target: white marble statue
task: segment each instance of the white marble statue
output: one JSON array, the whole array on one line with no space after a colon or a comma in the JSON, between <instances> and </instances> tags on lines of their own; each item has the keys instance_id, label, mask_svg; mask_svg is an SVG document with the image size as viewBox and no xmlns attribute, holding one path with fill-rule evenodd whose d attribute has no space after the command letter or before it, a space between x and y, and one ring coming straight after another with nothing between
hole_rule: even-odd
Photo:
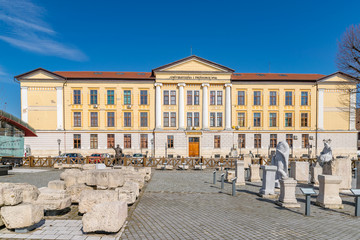
<instances>
[{"instance_id":1,"label":"white marble statue","mask_svg":"<svg viewBox=\"0 0 360 240\"><path fill-rule=\"evenodd\" d=\"M321 166L325 165L324 164L333 160L332 151L331 147L330 147L329 143L325 142L324 143L324 147L322 151L321 153L320 151L320 156L318 158L318 162L320 165Z\"/></svg>"},{"instance_id":2,"label":"white marble statue","mask_svg":"<svg viewBox=\"0 0 360 240\"><path fill-rule=\"evenodd\" d=\"M289 155L290 149L288 143L285 141L281 141L283 142L279 142L276 148L276 152L275 154L272 158L272 165L276 166L277 168L275 179L275 187L278 188L280 187L279 179L287 179L288 177L288 169Z\"/></svg>"}]
</instances>

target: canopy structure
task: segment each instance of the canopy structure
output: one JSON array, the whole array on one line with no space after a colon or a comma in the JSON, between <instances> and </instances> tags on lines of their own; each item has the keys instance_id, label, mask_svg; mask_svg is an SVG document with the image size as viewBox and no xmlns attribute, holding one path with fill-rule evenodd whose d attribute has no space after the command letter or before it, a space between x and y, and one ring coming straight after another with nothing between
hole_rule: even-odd
<instances>
[{"instance_id":1,"label":"canopy structure","mask_svg":"<svg viewBox=\"0 0 360 240\"><path fill-rule=\"evenodd\" d=\"M35 129L30 126L30 125L18 118L8 113L1 110L0 111L0 120L5 122L15 127L23 132L25 137L37 137Z\"/></svg>"}]
</instances>

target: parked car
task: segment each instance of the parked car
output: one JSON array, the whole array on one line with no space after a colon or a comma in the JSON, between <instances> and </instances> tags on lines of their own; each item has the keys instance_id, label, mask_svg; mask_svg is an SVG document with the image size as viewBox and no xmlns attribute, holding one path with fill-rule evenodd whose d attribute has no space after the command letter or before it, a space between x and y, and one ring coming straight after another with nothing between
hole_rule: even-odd
<instances>
[{"instance_id":1,"label":"parked car","mask_svg":"<svg viewBox=\"0 0 360 240\"><path fill-rule=\"evenodd\" d=\"M89 162L92 163L101 163L103 162L103 158L100 153L94 153L90 155L89 158Z\"/></svg>"},{"instance_id":2,"label":"parked car","mask_svg":"<svg viewBox=\"0 0 360 240\"><path fill-rule=\"evenodd\" d=\"M59 156L55 157L55 158L60 160L61 159L67 159L69 156L70 160L78 162L79 160L83 160L83 156L79 153L64 153Z\"/></svg>"},{"instance_id":3,"label":"parked car","mask_svg":"<svg viewBox=\"0 0 360 240\"><path fill-rule=\"evenodd\" d=\"M104 158L113 158L113 155L112 155L108 153L105 153L101 154L101 157Z\"/></svg>"},{"instance_id":4,"label":"parked car","mask_svg":"<svg viewBox=\"0 0 360 240\"><path fill-rule=\"evenodd\" d=\"M133 153L132 159L132 163L135 164L141 163L142 165L143 161L143 160L145 156L145 155L140 153L135 153L134 155Z\"/></svg>"}]
</instances>

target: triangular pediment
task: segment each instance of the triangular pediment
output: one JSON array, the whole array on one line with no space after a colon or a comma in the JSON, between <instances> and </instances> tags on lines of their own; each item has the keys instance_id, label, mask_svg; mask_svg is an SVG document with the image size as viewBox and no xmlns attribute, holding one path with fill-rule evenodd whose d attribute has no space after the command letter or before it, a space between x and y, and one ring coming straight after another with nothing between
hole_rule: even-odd
<instances>
[{"instance_id":1,"label":"triangular pediment","mask_svg":"<svg viewBox=\"0 0 360 240\"><path fill-rule=\"evenodd\" d=\"M356 84L360 82L355 78L349 75L342 72L337 72L332 74L331 74L324 77L318 80L318 84L325 83L350 83Z\"/></svg>"},{"instance_id":2,"label":"triangular pediment","mask_svg":"<svg viewBox=\"0 0 360 240\"><path fill-rule=\"evenodd\" d=\"M20 80L62 80L66 79L62 76L47 70L42 68L38 68L38 69L33 70L23 74L14 77L17 79Z\"/></svg>"}]
</instances>

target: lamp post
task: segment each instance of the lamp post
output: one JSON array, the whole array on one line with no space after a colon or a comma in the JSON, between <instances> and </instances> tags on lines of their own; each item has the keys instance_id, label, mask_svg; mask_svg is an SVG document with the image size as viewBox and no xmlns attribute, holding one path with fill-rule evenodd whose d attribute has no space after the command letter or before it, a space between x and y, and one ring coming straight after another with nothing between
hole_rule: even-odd
<instances>
[{"instance_id":1,"label":"lamp post","mask_svg":"<svg viewBox=\"0 0 360 240\"><path fill-rule=\"evenodd\" d=\"M57 139L58 147L59 157L61 154L60 148L61 140L61 139Z\"/></svg>"},{"instance_id":2,"label":"lamp post","mask_svg":"<svg viewBox=\"0 0 360 240\"><path fill-rule=\"evenodd\" d=\"M155 150L154 145L154 139L152 138L150 142L151 142L151 153L153 159L154 157L154 148Z\"/></svg>"},{"instance_id":3,"label":"lamp post","mask_svg":"<svg viewBox=\"0 0 360 240\"><path fill-rule=\"evenodd\" d=\"M165 143L165 158L167 158L167 147L168 149L167 143Z\"/></svg>"}]
</instances>

